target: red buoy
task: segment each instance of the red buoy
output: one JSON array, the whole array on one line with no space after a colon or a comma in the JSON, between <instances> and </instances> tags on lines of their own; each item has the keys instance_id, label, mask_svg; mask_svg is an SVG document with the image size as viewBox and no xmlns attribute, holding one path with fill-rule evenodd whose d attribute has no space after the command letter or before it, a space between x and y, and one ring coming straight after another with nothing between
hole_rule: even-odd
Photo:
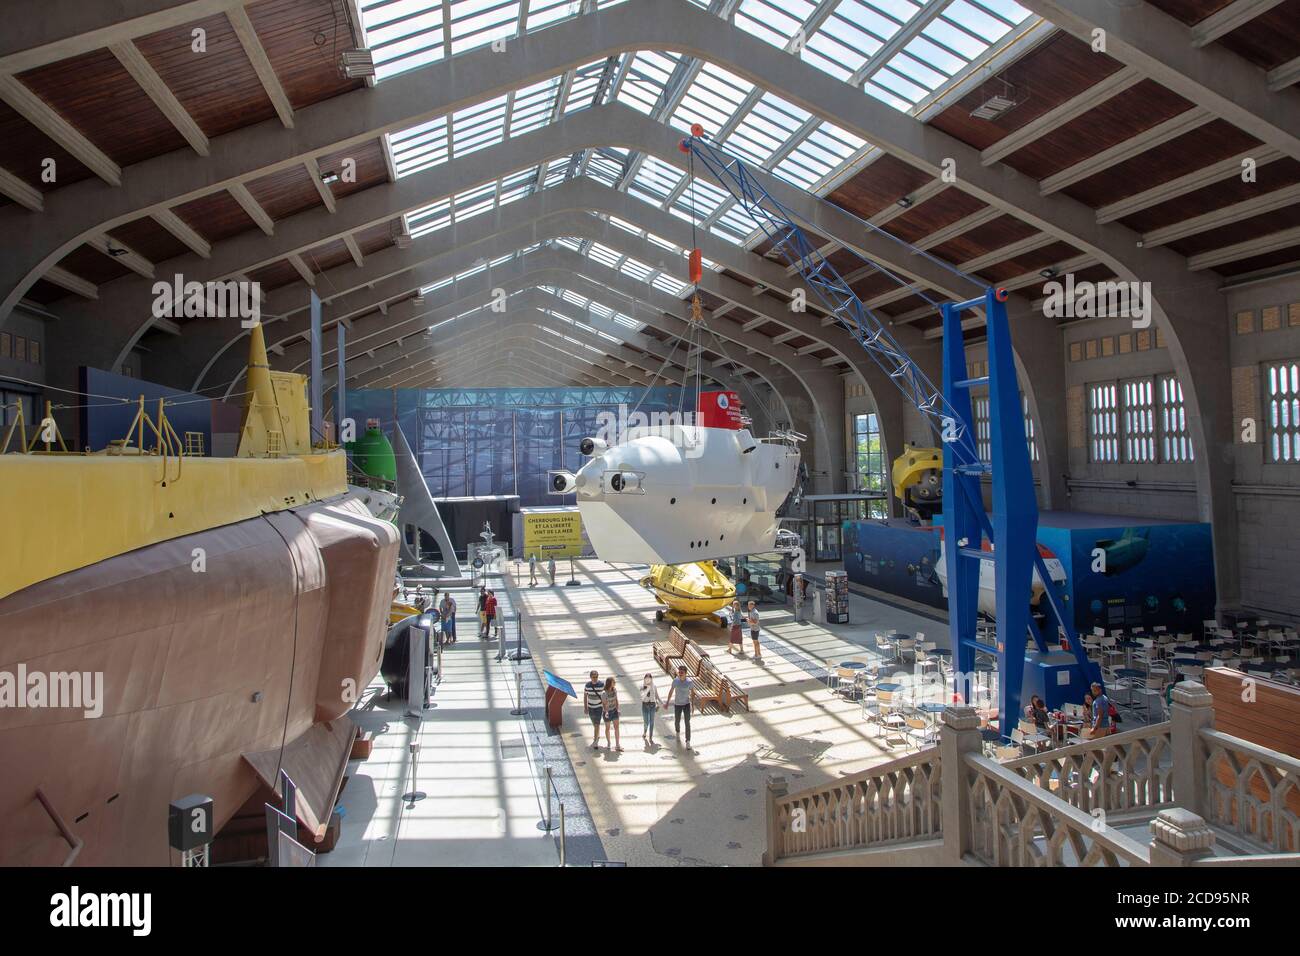
<instances>
[{"instance_id":1,"label":"red buoy","mask_svg":"<svg viewBox=\"0 0 1300 956\"><path fill-rule=\"evenodd\" d=\"M704 133L702 125L698 123L691 124L690 130L693 137L702 137Z\"/></svg>"},{"instance_id":2,"label":"red buoy","mask_svg":"<svg viewBox=\"0 0 1300 956\"><path fill-rule=\"evenodd\" d=\"M702 251L698 248L691 250L689 257L689 276L691 284L698 284L702 279Z\"/></svg>"}]
</instances>

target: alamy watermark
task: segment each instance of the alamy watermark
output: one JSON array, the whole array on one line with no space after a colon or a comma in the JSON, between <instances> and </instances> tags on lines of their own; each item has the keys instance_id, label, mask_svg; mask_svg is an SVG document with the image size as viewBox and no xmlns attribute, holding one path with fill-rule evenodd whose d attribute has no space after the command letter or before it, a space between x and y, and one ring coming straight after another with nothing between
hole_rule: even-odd
<instances>
[{"instance_id":1,"label":"alamy watermark","mask_svg":"<svg viewBox=\"0 0 1300 956\"><path fill-rule=\"evenodd\" d=\"M1143 329L1150 326L1152 314L1152 295L1150 282L1094 281L1086 280L1076 281L1072 273L1067 273L1062 281L1049 281L1044 286L1043 315L1049 318L1130 318L1134 328Z\"/></svg>"},{"instance_id":2,"label":"alamy watermark","mask_svg":"<svg viewBox=\"0 0 1300 956\"><path fill-rule=\"evenodd\" d=\"M698 457L702 452L702 442L694 429L703 425L700 415L690 411L661 411L645 412L635 409L629 412L627 405L621 403L616 411L600 411L596 417L597 427L594 439L608 448L621 444L632 438L661 437L683 450L687 458Z\"/></svg>"},{"instance_id":3,"label":"alamy watermark","mask_svg":"<svg viewBox=\"0 0 1300 956\"><path fill-rule=\"evenodd\" d=\"M176 274L172 282L158 281L152 287L153 296L152 314L155 319L170 318L241 318L241 328L250 329L260 322L261 287L258 281L233 280L202 282L185 280L181 274Z\"/></svg>"},{"instance_id":4,"label":"alamy watermark","mask_svg":"<svg viewBox=\"0 0 1300 956\"><path fill-rule=\"evenodd\" d=\"M0 709L67 709L82 710L84 717L94 719L103 714L103 672L97 672L28 670L26 663L19 663L15 672L0 670Z\"/></svg>"}]
</instances>

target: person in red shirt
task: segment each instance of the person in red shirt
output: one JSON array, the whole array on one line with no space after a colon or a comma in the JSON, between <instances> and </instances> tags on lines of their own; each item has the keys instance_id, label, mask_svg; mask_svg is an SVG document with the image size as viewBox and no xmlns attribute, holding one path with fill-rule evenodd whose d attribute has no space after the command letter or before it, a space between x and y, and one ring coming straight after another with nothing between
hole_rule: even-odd
<instances>
[{"instance_id":1,"label":"person in red shirt","mask_svg":"<svg viewBox=\"0 0 1300 956\"><path fill-rule=\"evenodd\" d=\"M485 619L484 639L489 639L494 633L496 622L497 600L492 590L488 590L484 607Z\"/></svg>"}]
</instances>

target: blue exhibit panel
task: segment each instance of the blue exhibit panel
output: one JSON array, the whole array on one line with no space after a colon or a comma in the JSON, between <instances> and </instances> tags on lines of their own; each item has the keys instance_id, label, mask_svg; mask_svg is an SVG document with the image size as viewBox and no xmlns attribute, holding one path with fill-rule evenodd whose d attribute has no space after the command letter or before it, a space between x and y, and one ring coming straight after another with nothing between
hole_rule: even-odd
<instances>
[{"instance_id":1,"label":"blue exhibit panel","mask_svg":"<svg viewBox=\"0 0 1300 956\"><path fill-rule=\"evenodd\" d=\"M1138 522L1134 519L1109 516L1081 516L1091 520L1041 526L1039 538L1059 556L1068 577L1068 592L1076 630L1084 634L1096 627L1128 630L1163 626L1174 632L1194 632L1203 620L1213 617L1216 603L1211 534L1209 523Z\"/></svg>"},{"instance_id":2,"label":"blue exhibit panel","mask_svg":"<svg viewBox=\"0 0 1300 956\"><path fill-rule=\"evenodd\" d=\"M138 398L144 395L146 412L156 419L159 399L165 400L166 415L177 435L183 442L186 431L203 434L204 447L210 455L212 447L212 398L99 369L82 366L81 371L82 391L94 396L80 409L82 442L88 449L101 450L112 441L125 438L138 410ZM147 447L152 440L152 435L146 427ZM113 402L111 398L121 398L122 402Z\"/></svg>"},{"instance_id":3,"label":"blue exhibit panel","mask_svg":"<svg viewBox=\"0 0 1300 956\"><path fill-rule=\"evenodd\" d=\"M901 521L850 520L844 522L842 528L842 551L844 567L850 580L861 585L934 607L947 609L947 602L937 571L940 549L940 529L936 527L921 527Z\"/></svg>"}]
</instances>

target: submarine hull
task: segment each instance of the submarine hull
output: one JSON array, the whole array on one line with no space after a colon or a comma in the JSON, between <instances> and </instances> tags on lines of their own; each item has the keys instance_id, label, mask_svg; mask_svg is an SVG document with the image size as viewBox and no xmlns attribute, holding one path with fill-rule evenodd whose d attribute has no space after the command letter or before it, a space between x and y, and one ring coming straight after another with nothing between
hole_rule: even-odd
<instances>
[{"instance_id":1,"label":"submarine hull","mask_svg":"<svg viewBox=\"0 0 1300 956\"><path fill-rule=\"evenodd\" d=\"M38 788L81 845L75 865L176 865L180 856L167 846L168 803L196 792L213 798L217 830L283 766L299 786L299 819L318 837L324 833L350 745L353 725L345 715L374 675L382 653L398 549L397 529L372 517L359 499L343 496L208 529L147 546L35 583L0 600L0 672L102 674L101 716L65 707L0 708L0 865L58 865L71 857L70 845L37 795Z\"/></svg>"}]
</instances>

